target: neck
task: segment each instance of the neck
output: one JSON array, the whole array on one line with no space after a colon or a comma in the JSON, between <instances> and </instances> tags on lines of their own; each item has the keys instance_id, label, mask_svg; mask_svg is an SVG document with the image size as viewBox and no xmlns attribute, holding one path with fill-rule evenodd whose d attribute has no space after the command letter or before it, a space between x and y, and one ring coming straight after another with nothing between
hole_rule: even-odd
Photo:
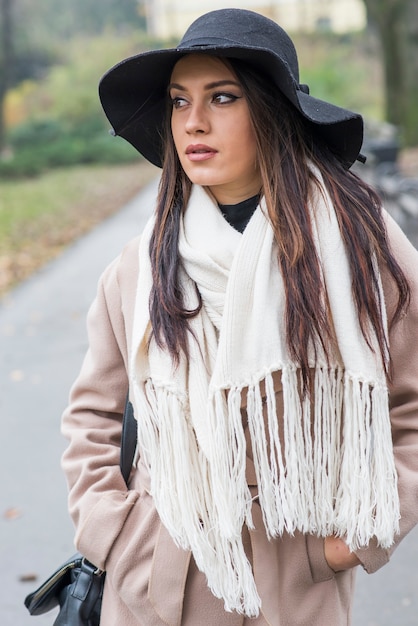
<instances>
[{"instance_id":1,"label":"neck","mask_svg":"<svg viewBox=\"0 0 418 626\"><path fill-rule=\"evenodd\" d=\"M209 186L205 187L211 194L218 204L227 205L234 205L257 195L260 194L261 188L261 183L257 179L257 181L241 187L242 186L236 188L228 186Z\"/></svg>"}]
</instances>

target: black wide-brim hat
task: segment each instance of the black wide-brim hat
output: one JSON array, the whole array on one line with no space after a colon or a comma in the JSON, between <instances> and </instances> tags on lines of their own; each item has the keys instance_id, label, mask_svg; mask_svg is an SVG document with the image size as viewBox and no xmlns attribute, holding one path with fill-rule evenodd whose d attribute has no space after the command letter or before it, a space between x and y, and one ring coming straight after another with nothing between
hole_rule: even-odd
<instances>
[{"instance_id":1,"label":"black wide-brim hat","mask_svg":"<svg viewBox=\"0 0 418 626\"><path fill-rule=\"evenodd\" d=\"M241 9L222 9L207 13L191 24L177 48L150 51L127 58L109 70L101 79L99 89L101 103L115 135L121 136L134 146L145 158L155 165L162 167L162 135L167 106L167 88L174 65L184 55L192 53L204 53L244 61L258 69L274 83L322 138L345 167L349 168L359 155L363 139L363 120L361 115L312 97L306 85L300 85L297 54L292 41L285 31L275 22L257 13Z\"/></svg>"}]
</instances>

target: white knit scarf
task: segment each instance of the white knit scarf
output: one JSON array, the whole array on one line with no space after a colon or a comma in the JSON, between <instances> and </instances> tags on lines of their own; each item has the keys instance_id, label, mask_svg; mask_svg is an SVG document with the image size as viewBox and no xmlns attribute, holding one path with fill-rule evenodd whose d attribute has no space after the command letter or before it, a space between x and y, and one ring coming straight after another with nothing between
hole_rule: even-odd
<instances>
[{"instance_id":1,"label":"white knit scarf","mask_svg":"<svg viewBox=\"0 0 418 626\"><path fill-rule=\"evenodd\" d=\"M263 200L242 235L227 224L215 202L204 189L195 185L181 225L179 249L184 270L181 280L188 309L197 307L196 284L203 300L202 311L190 321L195 339L189 337L189 360L182 357L176 370L170 357L150 340L149 297L152 281L148 246L154 220L147 224L141 242L130 377L137 420L140 454L150 470L152 495L162 521L179 547L191 550L199 569L205 573L212 593L225 601L225 609L256 617L261 603L250 564L244 552L241 536L244 523L252 528L252 499L246 480L246 443L240 406L244 396L264 525L269 538L297 531L324 536L336 534L345 538L351 549L367 545L373 536L383 548L390 546L398 530L399 508L385 377L376 343L371 351L362 336L352 296L349 266L332 204L326 191L313 190L310 209L321 266L339 350L327 364L320 345L313 365L315 382L313 400L300 400L300 372L290 357L286 343L284 319L284 288L277 260L277 251ZM277 415L272 373L281 371L284 413Z\"/></svg>"}]
</instances>

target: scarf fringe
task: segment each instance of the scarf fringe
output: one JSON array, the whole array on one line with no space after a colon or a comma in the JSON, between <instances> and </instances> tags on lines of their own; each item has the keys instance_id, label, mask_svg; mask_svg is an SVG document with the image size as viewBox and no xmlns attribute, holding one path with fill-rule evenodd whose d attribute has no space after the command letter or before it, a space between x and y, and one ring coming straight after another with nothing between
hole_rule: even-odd
<instances>
[{"instance_id":1,"label":"scarf fringe","mask_svg":"<svg viewBox=\"0 0 418 626\"><path fill-rule=\"evenodd\" d=\"M250 565L242 544L242 528L244 521L252 526L251 511L251 496L245 477L245 436L236 441L237 460L234 471L230 472L226 481L224 458L220 455L217 463L210 464L199 449L194 432L185 414L185 407L182 399L164 387L156 386L149 380L145 384L142 392L135 395L141 417L138 421L138 435L141 446L142 459L151 469L151 493L161 519L178 547L192 551L197 567L206 574L208 585L214 595L224 601L225 611L234 611L252 617L258 616L261 604ZM214 425L215 439L224 448L224 437L231 439L237 431L236 421L228 430L227 426L228 420L223 419ZM234 507L229 517L223 514L230 509L225 498L234 496ZM231 397L230 406L237 419L242 417ZM218 399L218 408L225 416L226 403ZM214 420L222 414L215 410L212 416ZM217 488L223 484L227 485L226 489Z\"/></svg>"},{"instance_id":2,"label":"scarf fringe","mask_svg":"<svg viewBox=\"0 0 418 626\"><path fill-rule=\"evenodd\" d=\"M314 393L312 398L300 399L300 371L290 365L282 369L284 414L282 428L278 424L273 376L270 372L259 382L247 387L247 413L260 505L267 536L271 538L298 531L323 536L334 534L344 537L352 550L367 545L373 536L383 548L389 547L398 531L399 510L393 454L390 444L390 427L386 387L381 385L370 386L338 368L317 368L314 373ZM252 500L245 473L247 449L241 411L243 389L217 390L213 392L208 408L208 417L213 435L209 461L200 449L182 398L166 388L147 381L143 393L136 394L140 418L138 426L143 459L151 467L151 491L161 519L178 546L192 551L198 568L206 574L209 587L215 596L224 600L225 609L254 617L259 614L260 602L251 567L243 548L241 537L243 525L254 528L251 512Z\"/></svg>"},{"instance_id":3,"label":"scarf fringe","mask_svg":"<svg viewBox=\"0 0 418 626\"><path fill-rule=\"evenodd\" d=\"M267 534L271 537L297 531L324 536L334 534L344 537L351 550L367 546L373 536L384 549L393 544L394 535L399 533L399 501L397 489L397 478L391 442L387 392L385 385L370 385L346 373L340 368L316 368L313 399L306 398L301 401L299 394L301 386L299 371L293 367L284 367L282 373L284 413L283 420L283 445L280 441L272 376L268 374L265 380L267 412L267 433L263 413L263 405L259 385L249 387L247 410L260 502Z\"/></svg>"},{"instance_id":4,"label":"scarf fringe","mask_svg":"<svg viewBox=\"0 0 418 626\"><path fill-rule=\"evenodd\" d=\"M344 398L346 417L344 421L342 452L339 486L336 498L336 508L335 533L345 536L348 546L353 550L367 545L373 535L377 538L378 544L385 548L391 547L395 534L399 534L399 524L400 514L397 487L397 476L391 443L391 432L388 408L387 388L383 385L376 385L370 390L368 386L357 378L345 375L345 394ZM372 415L376 418L373 422Z\"/></svg>"}]
</instances>

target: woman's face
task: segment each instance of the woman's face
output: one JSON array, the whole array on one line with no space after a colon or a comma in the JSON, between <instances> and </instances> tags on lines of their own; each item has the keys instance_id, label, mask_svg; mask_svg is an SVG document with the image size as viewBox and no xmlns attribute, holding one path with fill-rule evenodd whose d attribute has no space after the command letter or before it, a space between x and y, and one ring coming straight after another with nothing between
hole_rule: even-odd
<instances>
[{"instance_id":1,"label":"woman's face","mask_svg":"<svg viewBox=\"0 0 418 626\"><path fill-rule=\"evenodd\" d=\"M169 88L169 95L172 101L171 127L175 146L183 169L193 183L209 187L216 200L223 204L233 204L259 193L261 186L261 178L257 163L255 135L250 118L248 105L239 82L231 69L216 57L193 54L184 57L176 63L172 73Z\"/></svg>"}]
</instances>

